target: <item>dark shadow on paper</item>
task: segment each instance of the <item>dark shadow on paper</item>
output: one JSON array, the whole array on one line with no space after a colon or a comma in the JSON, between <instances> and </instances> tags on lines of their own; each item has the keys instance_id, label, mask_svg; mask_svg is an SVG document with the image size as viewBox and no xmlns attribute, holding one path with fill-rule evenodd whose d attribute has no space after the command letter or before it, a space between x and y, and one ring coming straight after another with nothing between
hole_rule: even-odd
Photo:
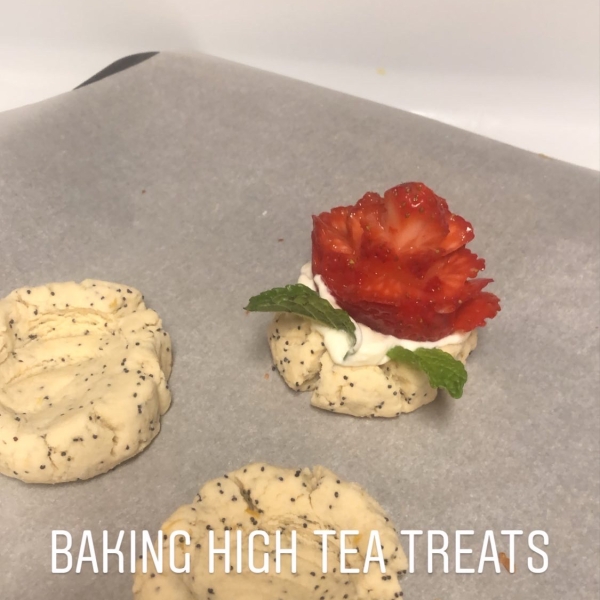
<instances>
[{"instance_id":1,"label":"dark shadow on paper","mask_svg":"<svg viewBox=\"0 0 600 600\"><path fill-rule=\"evenodd\" d=\"M153 57L159 53L155 51L153 52L138 53L124 57L112 63L90 78L75 88L75 90L96 82L141 63Z\"/></svg>"}]
</instances>

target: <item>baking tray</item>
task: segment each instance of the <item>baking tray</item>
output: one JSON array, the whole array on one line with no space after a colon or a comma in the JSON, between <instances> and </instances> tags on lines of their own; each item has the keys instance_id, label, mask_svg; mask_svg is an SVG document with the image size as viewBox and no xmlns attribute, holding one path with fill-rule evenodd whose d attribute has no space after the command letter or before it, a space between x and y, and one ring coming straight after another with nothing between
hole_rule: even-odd
<instances>
[{"instance_id":1,"label":"baking tray","mask_svg":"<svg viewBox=\"0 0 600 600\"><path fill-rule=\"evenodd\" d=\"M485 530L523 529L547 531L549 567L543 575L528 572L526 541L517 543L517 573L443 574L440 564L428 575L424 543L417 543L416 572L403 580L407 600L543 600L598 597L598 455L599 173L545 158L405 112L207 56L162 53L134 67L62 96L0 115L0 296L22 285L89 278L112 280L138 287L161 316L174 341L173 404L154 443L138 457L93 480L51 487L30 485L0 477L0 597L9 600L130 598L130 574L50 573L52 529L72 531L76 548L82 531L155 530L177 506L192 500L202 482L255 460L290 466L323 464L345 478L361 483L386 509L401 529L473 529L474 559L465 558L466 567L476 564ZM246 315L242 308L253 293L293 281L310 254L311 215L336 205L355 202L366 190L383 191L400 182L420 179L448 199L453 210L471 220L477 235L472 247L487 259L487 271L503 304L502 313L481 332L479 348L469 361L469 380L462 400L445 396L414 413L389 420L364 420L330 414L310 407L308 395L292 393L272 371L265 333L268 315Z\"/></svg>"}]
</instances>

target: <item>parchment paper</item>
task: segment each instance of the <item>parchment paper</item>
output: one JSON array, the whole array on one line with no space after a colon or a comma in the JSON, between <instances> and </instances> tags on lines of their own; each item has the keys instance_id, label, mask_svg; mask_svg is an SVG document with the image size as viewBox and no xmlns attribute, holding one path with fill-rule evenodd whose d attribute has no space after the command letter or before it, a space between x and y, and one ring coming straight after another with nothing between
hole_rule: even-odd
<instances>
[{"instance_id":1,"label":"parchment paper","mask_svg":"<svg viewBox=\"0 0 600 600\"><path fill-rule=\"evenodd\" d=\"M94 480L52 487L28 485L0 477L0 597L7 600L101 600L131 597L131 574L108 573L50 574L51 529L72 531L77 546L82 529L101 530L156 530L178 505L189 502L204 481L255 460L290 466L322 464L367 488L402 529L474 529L474 558L463 563L477 566L484 530L543 530L550 535L548 572L540 576L528 572L526 543L517 544L517 573L443 574L439 560L432 575L427 575L424 542L417 542L416 573L403 579L406 600L545 600L598 598L598 455L599 173L557 162L400 111L210 57L162 54L132 69L63 96L0 115L0 297L19 286L90 277L118 281L140 288L174 339L173 405L154 444L139 457ZM362 420L329 414L309 407L309 395L292 393L272 370L265 334L268 315L246 315L241 308L254 292L293 282L310 253L311 215L411 179L423 181L449 200L452 209L472 221L477 237L472 247L487 259L487 270L502 301L502 313L480 334L480 345L469 362L469 382L460 401L443 395L429 406L395 420Z\"/></svg>"}]
</instances>

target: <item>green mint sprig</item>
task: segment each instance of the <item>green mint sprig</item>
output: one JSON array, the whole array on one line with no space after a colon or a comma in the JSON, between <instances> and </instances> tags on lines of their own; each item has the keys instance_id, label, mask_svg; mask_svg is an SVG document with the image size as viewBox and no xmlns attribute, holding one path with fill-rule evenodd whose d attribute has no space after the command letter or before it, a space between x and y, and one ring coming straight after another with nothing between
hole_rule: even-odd
<instances>
[{"instance_id":1,"label":"green mint sprig","mask_svg":"<svg viewBox=\"0 0 600 600\"><path fill-rule=\"evenodd\" d=\"M421 348L411 351L400 346L396 346L387 352L387 356L392 360L410 365L424 371L427 376L432 387L446 389L453 398L460 398L463 393L463 389L467 379L467 372L462 362L454 358L450 354L439 349L431 349Z\"/></svg>"},{"instance_id":2,"label":"green mint sprig","mask_svg":"<svg viewBox=\"0 0 600 600\"><path fill-rule=\"evenodd\" d=\"M350 338L352 347L356 344L355 326L349 315L344 310L335 308L326 300L320 297L318 293L303 284L294 284L278 288L274 288L252 297L244 309L253 312L284 312L296 314L306 317L316 322L338 330L345 331Z\"/></svg>"}]
</instances>

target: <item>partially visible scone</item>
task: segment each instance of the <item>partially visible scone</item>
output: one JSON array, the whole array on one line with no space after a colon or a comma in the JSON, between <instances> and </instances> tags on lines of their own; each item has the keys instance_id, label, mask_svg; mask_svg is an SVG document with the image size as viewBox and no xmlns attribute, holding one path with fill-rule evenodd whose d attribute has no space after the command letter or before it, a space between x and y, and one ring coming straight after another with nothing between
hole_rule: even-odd
<instances>
[{"instance_id":1,"label":"partially visible scone","mask_svg":"<svg viewBox=\"0 0 600 600\"><path fill-rule=\"evenodd\" d=\"M334 364L324 345L322 336L312 326L310 320L294 314L277 313L268 330L268 340L275 365L289 387L298 391L313 391L311 405L330 411L362 417L394 417L402 413L411 412L435 399L438 390L430 386L427 376L421 371L401 363L390 361L380 366L343 366ZM474 329L462 344L454 344L440 348L464 363L477 344L477 334Z\"/></svg>"},{"instance_id":2,"label":"partially visible scone","mask_svg":"<svg viewBox=\"0 0 600 600\"><path fill-rule=\"evenodd\" d=\"M252 464L204 484L193 503L178 508L161 527L163 555L168 557L171 536L176 534L175 565L180 568L185 562L185 554L189 554L190 570L186 573L173 573L166 565L162 573L157 573L151 560L147 574L136 569L133 591L135 600L343 600L393 600L404 596L397 577L407 570L407 559L400 545L397 532L379 504L360 486L340 479L328 469L319 466L294 470L263 464ZM225 548L225 531L230 535L231 572L225 573L224 562L216 561L214 573L209 572L210 532L215 537L214 548ZM296 535L297 573L292 573L289 556L283 556L279 574L275 565L276 531L281 531L281 548L292 548L291 531ZM347 539L357 552L346 555L346 566L357 571L350 574L340 572L341 531L359 531ZM377 563L370 563L365 573L365 557L374 555L369 543L373 530L379 534L385 573ZM313 532L328 530L336 532L327 541L327 571L323 572L324 547L321 536ZM254 544L254 553L250 554L248 538L255 531L265 532L270 538L267 546L258 537ZM269 573L250 572L249 553L255 565L262 565L268 560ZM241 534L243 553L238 554L237 533ZM180 532L188 533L190 539L188 544Z\"/></svg>"},{"instance_id":3,"label":"partially visible scone","mask_svg":"<svg viewBox=\"0 0 600 600\"><path fill-rule=\"evenodd\" d=\"M90 478L105 472L142 451L160 431L160 419L169 407L171 399L168 383L172 361L171 342L157 313L147 308L140 292L127 286L99 281L87 280L81 283L67 282L16 290L0 302L0 473L31 483L56 483Z\"/></svg>"}]
</instances>

